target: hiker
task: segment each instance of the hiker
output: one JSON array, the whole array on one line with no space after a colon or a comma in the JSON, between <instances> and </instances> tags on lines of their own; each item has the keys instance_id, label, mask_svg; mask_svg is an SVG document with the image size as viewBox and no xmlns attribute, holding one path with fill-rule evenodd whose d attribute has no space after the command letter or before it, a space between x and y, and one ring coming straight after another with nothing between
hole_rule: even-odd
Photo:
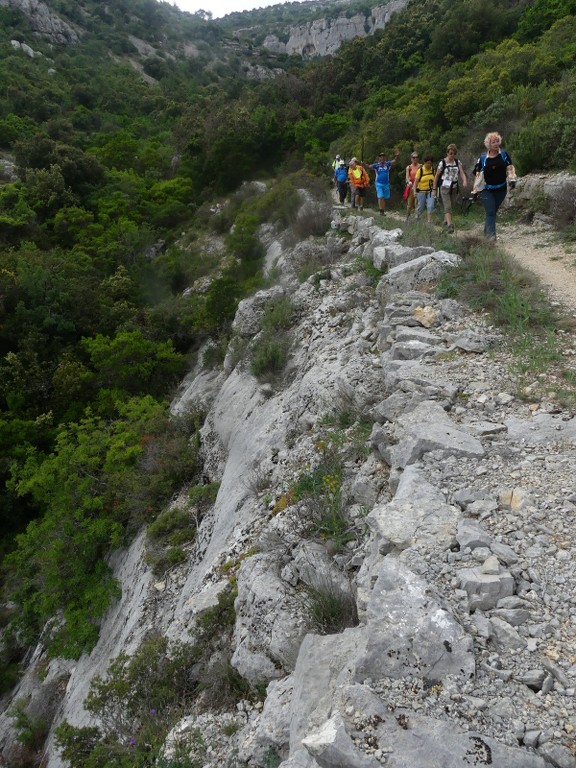
<instances>
[{"instance_id":1,"label":"hiker","mask_svg":"<svg viewBox=\"0 0 576 768\"><path fill-rule=\"evenodd\" d=\"M446 156L439 162L433 186L433 192L437 195L438 188L440 188L440 194L444 209L444 225L449 233L454 233L454 228L452 214L453 201L458 191L458 183L460 179L464 188L467 187L467 178L461 162L456 157L458 151L456 145L452 143L448 145Z\"/></svg>"},{"instance_id":2,"label":"hiker","mask_svg":"<svg viewBox=\"0 0 576 768\"><path fill-rule=\"evenodd\" d=\"M386 200L390 198L390 180L389 176L391 167L397 162L400 151L397 147L394 156L392 160L388 161L385 152L381 152L378 156L377 161L370 165L376 174L375 181L376 190L380 215L384 215Z\"/></svg>"},{"instance_id":3,"label":"hiker","mask_svg":"<svg viewBox=\"0 0 576 768\"><path fill-rule=\"evenodd\" d=\"M337 154L331 165L332 171L334 172L339 164L341 159L341 158L339 154Z\"/></svg>"},{"instance_id":4,"label":"hiker","mask_svg":"<svg viewBox=\"0 0 576 768\"><path fill-rule=\"evenodd\" d=\"M420 168L419 157L418 153L412 152L410 159L411 159L411 163L405 167L405 180L406 184L404 194L406 201L407 208L406 219L410 217L411 212L416 208L416 191L414 183L416 174Z\"/></svg>"},{"instance_id":5,"label":"hiker","mask_svg":"<svg viewBox=\"0 0 576 768\"><path fill-rule=\"evenodd\" d=\"M370 179L362 163L358 163L357 158L353 157L350 161L348 172L348 178L350 183L351 203L351 207L363 210L366 191L370 184Z\"/></svg>"},{"instance_id":6,"label":"hiker","mask_svg":"<svg viewBox=\"0 0 576 768\"><path fill-rule=\"evenodd\" d=\"M348 169L343 159L340 159L338 164L335 169L334 173L334 177L340 204L343 205L346 199L348 191Z\"/></svg>"},{"instance_id":7,"label":"hiker","mask_svg":"<svg viewBox=\"0 0 576 768\"><path fill-rule=\"evenodd\" d=\"M423 165L419 167L414 180L414 187L417 200L417 206L416 219L419 220L425 208L427 212L427 222L432 224L432 213L434 209L435 201L435 197L432 191L436 173L433 164L433 156L427 155L424 159Z\"/></svg>"},{"instance_id":8,"label":"hiker","mask_svg":"<svg viewBox=\"0 0 576 768\"><path fill-rule=\"evenodd\" d=\"M512 190L516 184L516 173L509 154L501 148L502 138L497 132L489 132L483 141L487 151L480 156L474 168L475 180L473 191L477 191L485 210L484 236L492 240L496 240L496 215L506 196L508 186Z\"/></svg>"}]
</instances>

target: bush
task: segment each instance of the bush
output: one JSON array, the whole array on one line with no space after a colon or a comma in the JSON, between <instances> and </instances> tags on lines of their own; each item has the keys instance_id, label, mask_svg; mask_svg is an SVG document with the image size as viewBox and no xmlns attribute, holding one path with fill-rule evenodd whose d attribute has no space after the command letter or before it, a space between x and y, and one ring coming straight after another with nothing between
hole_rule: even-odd
<instances>
[{"instance_id":1,"label":"bush","mask_svg":"<svg viewBox=\"0 0 576 768\"><path fill-rule=\"evenodd\" d=\"M264 334L256 341L251 366L251 371L256 378L265 380L274 378L283 371L287 361L288 355L288 341L285 335L278 335Z\"/></svg>"},{"instance_id":2,"label":"bush","mask_svg":"<svg viewBox=\"0 0 576 768\"><path fill-rule=\"evenodd\" d=\"M258 219L256 215L252 213L242 213L237 216L232 230L226 239L227 246L234 256L238 258L242 261L256 261L262 258L264 254L264 249L257 236Z\"/></svg>"},{"instance_id":3,"label":"bush","mask_svg":"<svg viewBox=\"0 0 576 768\"><path fill-rule=\"evenodd\" d=\"M72 768L129 768L154 764L154 758L160 751L169 730L188 709L197 694L197 683L195 672L198 656L193 645L178 642L169 648L167 639L151 633L132 657L122 654L111 662L105 677L96 676L93 680L84 707L100 721L101 728L74 728L65 721L56 729L56 742L64 759L69 761Z\"/></svg>"},{"instance_id":4,"label":"bush","mask_svg":"<svg viewBox=\"0 0 576 768\"><path fill-rule=\"evenodd\" d=\"M148 529L148 536L153 540L162 540L169 539L171 534L180 530L191 527L192 521L188 511L178 508L173 508L163 511L150 525Z\"/></svg>"},{"instance_id":5,"label":"bush","mask_svg":"<svg viewBox=\"0 0 576 768\"><path fill-rule=\"evenodd\" d=\"M31 750L38 751L43 745L49 730L49 726L44 718L30 714L26 710L26 701L23 699L18 699L8 712L8 715L15 720L15 728L17 732L18 741Z\"/></svg>"},{"instance_id":6,"label":"bush","mask_svg":"<svg viewBox=\"0 0 576 768\"><path fill-rule=\"evenodd\" d=\"M551 112L537 117L513 137L512 156L519 173L523 175L530 172L551 170L560 167L566 167L566 161L570 162L570 169L573 171L576 153L576 120L572 117L565 116L557 112Z\"/></svg>"},{"instance_id":7,"label":"bush","mask_svg":"<svg viewBox=\"0 0 576 768\"><path fill-rule=\"evenodd\" d=\"M261 196L259 200L255 203L254 210L257 214L260 222L269 222L276 223L284 227L289 226L296 216L299 207L301 203L300 195L291 178L287 177L283 177L279 182L275 184Z\"/></svg>"},{"instance_id":8,"label":"bush","mask_svg":"<svg viewBox=\"0 0 576 768\"><path fill-rule=\"evenodd\" d=\"M213 482L200 485L196 485L191 488L188 494L189 502L201 512L204 512L215 503L220 486L220 482Z\"/></svg>"},{"instance_id":9,"label":"bush","mask_svg":"<svg viewBox=\"0 0 576 768\"><path fill-rule=\"evenodd\" d=\"M289 297L280 297L269 302L265 309L264 314L260 322L261 328L265 331L271 333L278 331L285 330L291 327L294 315L294 308Z\"/></svg>"}]
</instances>

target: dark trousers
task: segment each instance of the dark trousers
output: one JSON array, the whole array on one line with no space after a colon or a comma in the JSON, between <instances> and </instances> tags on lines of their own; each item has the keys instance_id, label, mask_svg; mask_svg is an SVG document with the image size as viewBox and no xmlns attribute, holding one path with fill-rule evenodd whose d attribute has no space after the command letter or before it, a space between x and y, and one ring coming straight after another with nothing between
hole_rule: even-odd
<instances>
[{"instance_id":1,"label":"dark trousers","mask_svg":"<svg viewBox=\"0 0 576 768\"><path fill-rule=\"evenodd\" d=\"M343 181L337 181L337 187L339 198L340 203L343 204L346 199L348 188L347 182Z\"/></svg>"},{"instance_id":2,"label":"dark trousers","mask_svg":"<svg viewBox=\"0 0 576 768\"><path fill-rule=\"evenodd\" d=\"M504 186L496 189L484 189L480 194L480 198L485 210L485 217L484 232L485 236L491 239L496 239L496 215L507 194L507 188L505 184Z\"/></svg>"}]
</instances>

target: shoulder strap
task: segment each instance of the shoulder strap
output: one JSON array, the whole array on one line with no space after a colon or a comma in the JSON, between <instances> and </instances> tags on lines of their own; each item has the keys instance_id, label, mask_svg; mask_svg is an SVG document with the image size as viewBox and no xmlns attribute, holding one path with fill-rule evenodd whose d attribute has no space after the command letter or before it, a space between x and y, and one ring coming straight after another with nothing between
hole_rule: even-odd
<instances>
[{"instance_id":1,"label":"shoulder strap","mask_svg":"<svg viewBox=\"0 0 576 768\"><path fill-rule=\"evenodd\" d=\"M482 172L484 169L487 157L487 153L482 153L480 157L481 168Z\"/></svg>"}]
</instances>

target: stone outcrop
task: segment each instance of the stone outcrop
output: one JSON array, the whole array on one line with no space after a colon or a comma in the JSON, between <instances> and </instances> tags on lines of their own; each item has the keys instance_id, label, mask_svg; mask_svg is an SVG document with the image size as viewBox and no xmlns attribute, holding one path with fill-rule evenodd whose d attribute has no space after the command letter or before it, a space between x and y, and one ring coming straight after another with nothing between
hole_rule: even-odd
<instances>
[{"instance_id":1,"label":"stone outcrop","mask_svg":"<svg viewBox=\"0 0 576 768\"><path fill-rule=\"evenodd\" d=\"M575 616L571 596L576 583L573 534L576 419L543 401L532 407L518 400L500 335L480 318L455 302L434 296L431 276L457 262L453 254L403 246L401 230L382 230L373 219L339 214L326 238L291 248L268 239L269 267L282 263L282 288L267 289L241 304L233 327L248 356L260 337L260 320L269 300L289 296L295 310L290 359L284 375L273 383L257 382L244 361L230 351L221 370L210 375L199 366L183 385L173 407L175 413L200 398L209 413L202 431L205 475L221 484L215 504L202 521L186 564L168 572L160 584L151 578L143 554L143 536L115 560L115 571L123 586L123 599L109 612L97 647L75 665L47 664L49 683L59 675L66 689L53 720L90 725L82 704L91 680L119 652L132 652L151 627L176 640L186 636L203 610L215 605L229 567L237 579L232 664L253 686L267 691L258 704L242 701L227 712L192 711L176 725L165 746L168 759L174 744L188 743L190 757L208 768L220 768L229 762L253 768L275 765L285 768L454 768L469 765L502 768L576 768L573 735L576 728ZM346 448L340 492L348 526L341 543L308 532L314 501L290 494L301 476L317 467L330 435ZM323 636L312 626L305 596L312 587L354 602L355 613L344 629ZM324 269L302 284L295 278L305 254L324 250ZM31 704L47 692L32 667L14 698L25 696ZM0 715L0 737L4 757L15 743L9 717ZM47 768L64 768L50 737L43 762ZM376 286L362 267L366 260L383 272ZM355 425L326 428L346 412ZM197 730L210 750L198 755ZM361 422L369 428L358 438Z\"/></svg>"},{"instance_id":2,"label":"stone outcrop","mask_svg":"<svg viewBox=\"0 0 576 768\"><path fill-rule=\"evenodd\" d=\"M76 30L69 24L63 20L44 3L40 0L0 0L0 6L9 7L21 11L27 20L33 33L56 45L76 45L79 41L79 36Z\"/></svg>"},{"instance_id":3,"label":"stone outcrop","mask_svg":"<svg viewBox=\"0 0 576 768\"><path fill-rule=\"evenodd\" d=\"M263 42L263 47L277 53L295 54L307 59L334 54L343 43L358 37L363 37L371 35L377 30L385 27L389 22L392 15L406 6L408 0L391 0L386 4L372 8L369 15L358 13L350 17L342 16L332 19L324 18L290 28L287 42L283 42L275 35L267 35Z\"/></svg>"}]
</instances>

